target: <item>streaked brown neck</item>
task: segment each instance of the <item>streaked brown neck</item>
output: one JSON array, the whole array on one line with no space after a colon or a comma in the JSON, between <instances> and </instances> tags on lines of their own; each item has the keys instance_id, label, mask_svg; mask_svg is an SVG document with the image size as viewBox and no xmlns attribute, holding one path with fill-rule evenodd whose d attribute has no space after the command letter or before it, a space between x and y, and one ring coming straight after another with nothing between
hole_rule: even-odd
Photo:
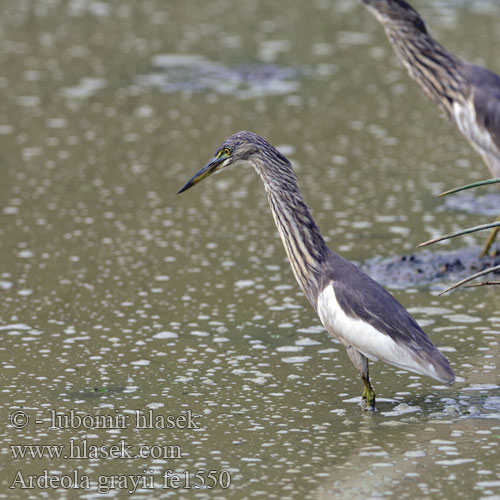
<instances>
[{"instance_id":1,"label":"streaked brown neck","mask_svg":"<svg viewBox=\"0 0 500 500\"><path fill-rule=\"evenodd\" d=\"M272 213L295 277L311 304L316 308L317 295L319 291L319 280L322 262L328 251L328 248L322 236L318 227L312 217L310 209L304 201L299 189L296 177L289 162L282 156L279 161L265 161L257 160L253 162L256 169L263 181Z\"/></svg>"},{"instance_id":2,"label":"streaked brown neck","mask_svg":"<svg viewBox=\"0 0 500 500\"><path fill-rule=\"evenodd\" d=\"M453 101L463 102L466 92L466 83L462 75L463 62L448 51L436 41L432 37L429 33L424 33L411 28L406 28L402 24L386 24L384 28L388 38L395 52L406 68L410 76L420 87L430 100L434 102L450 119L453 113Z\"/></svg>"}]
</instances>

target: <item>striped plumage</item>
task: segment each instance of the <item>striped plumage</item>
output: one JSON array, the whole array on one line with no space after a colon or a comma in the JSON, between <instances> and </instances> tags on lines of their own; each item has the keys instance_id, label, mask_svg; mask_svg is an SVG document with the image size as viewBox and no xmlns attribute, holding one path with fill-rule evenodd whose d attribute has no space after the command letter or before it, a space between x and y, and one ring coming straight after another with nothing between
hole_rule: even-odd
<instances>
[{"instance_id":1,"label":"striped plumage","mask_svg":"<svg viewBox=\"0 0 500 500\"><path fill-rule=\"evenodd\" d=\"M398 301L377 283L351 263L328 248L302 196L290 162L270 144L258 135L243 131L230 136L218 149L214 158L189 181L179 192L185 191L215 171L239 162L249 163L256 169L263 181L273 216L297 281L331 336L337 338L346 348L349 356L359 371L365 386L364 397L368 408L375 408L375 394L369 381L368 359L375 361L379 359L403 369L429 376L445 383L453 383L454 375L447 359L430 341L424 332Z\"/></svg>"},{"instance_id":2,"label":"striped plumage","mask_svg":"<svg viewBox=\"0 0 500 500\"><path fill-rule=\"evenodd\" d=\"M430 35L420 15L405 0L361 0L380 21L395 52L406 68L409 74L423 91L458 128L480 154L494 177L500 177L500 77L486 69L463 61L448 51Z\"/></svg>"},{"instance_id":3,"label":"striped plumage","mask_svg":"<svg viewBox=\"0 0 500 500\"><path fill-rule=\"evenodd\" d=\"M315 302L319 290L321 277L321 264L329 250L318 228L313 219L309 208L304 201L300 192L295 174L288 160L278 151L258 135L247 132L241 132L230 137L231 142L241 141L241 147L249 142L259 145L259 154L254 155L252 163L262 179L274 219L291 265L295 277L310 302Z\"/></svg>"}]
</instances>

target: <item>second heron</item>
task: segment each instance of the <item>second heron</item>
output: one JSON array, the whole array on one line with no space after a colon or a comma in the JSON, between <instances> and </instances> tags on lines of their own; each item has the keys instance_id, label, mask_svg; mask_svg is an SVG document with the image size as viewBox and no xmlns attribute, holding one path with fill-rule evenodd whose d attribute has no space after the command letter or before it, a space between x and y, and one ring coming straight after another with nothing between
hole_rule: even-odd
<instances>
[{"instance_id":1,"label":"second heron","mask_svg":"<svg viewBox=\"0 0 500 500\"><path fill-rule=\"evenodd\" d=\"M487 69L464 61L447 50L431 36L423 20L416 10L404 0L359 0L371 10L381 23L396 54L406 68L410 76L422 90L457 127L479 153L494 177L500 177L500 77ZM496 236L498 229L492 231L483 249L482 256L488 252Z\"/></svg>"}]
</instances>

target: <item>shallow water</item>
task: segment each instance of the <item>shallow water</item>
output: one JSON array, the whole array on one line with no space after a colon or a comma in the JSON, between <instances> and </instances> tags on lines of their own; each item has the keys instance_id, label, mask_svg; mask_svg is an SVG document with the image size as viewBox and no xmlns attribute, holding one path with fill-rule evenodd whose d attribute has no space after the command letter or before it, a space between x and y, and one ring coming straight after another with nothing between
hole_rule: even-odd
<instances>
[{"instance_id":1,"label":"shallow water","mask_svg":"<svg viewBox=\"0 0 500 500\"><path fill-rule=\"evenodd\" d=\"M143 476L134 498L488 498L500 496L500 433L499 294L495 288L460 290L439 298L436 294L452 280L389 287L450 359L459 380L450 388L379 363L370 368L378 398L378 411L367 415L358 406L362 386L342 347L329 339L295 283L271 217L260 180L249 168L223 173L177 198L176 192L229 134L241 129L254 130L270 140L294 162L306 198L331 247L359 264L418 252L415 245L431 237L482 222L481 213L446 204L434 195L448 188L485 178L488 171L470 147L422 96L396 60L378 23L357 2L344 0L270 5L264 2L46 1L5 3L0 23L3 105L0 114L0 295L0 365L2 416L0 498L101 498L108 484L108 496L125 497L132 483L105 480L110 475ZM443 44L467 59L500 71L497 60L500 10L496 2L415 2ZM129 444L137 455L141 444L160 456L116 459L13 458L11 445L63 445L67 455L71 439L79 446ZM197 470L229 471L231 487L175 490L163 471L190 472L193 487ZM89 489L21 489L19 480L10 490L19 469L23 475L89 476ZM116 429L74 424L73 428L50 428L51 409L67 416L73 408L78 416L123 416L126 426ZM148 428L135 426L136 410L142 415L197 416L198 428ZM481 236L471 235L433 248L447 251L481 243Z\"/></svg>"}]
</instances>

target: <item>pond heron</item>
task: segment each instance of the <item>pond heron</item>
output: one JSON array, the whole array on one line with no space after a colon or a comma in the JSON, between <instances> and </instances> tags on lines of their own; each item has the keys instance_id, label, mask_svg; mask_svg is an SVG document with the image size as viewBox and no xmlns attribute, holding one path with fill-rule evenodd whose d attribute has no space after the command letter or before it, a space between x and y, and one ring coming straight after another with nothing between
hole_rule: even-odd
<instances>
[{"instance_id":1,"label":"pond heron","mask_svg":"<svg viewBox=\"0 0 500 500\"><path fill-rule=\"evenodd\" d=\"M211 160L185 184L178 193L182 193L213 173L234 164L246 163L253 166L263 181L272 213L296 279L329 334L340 342L346 349L349 357L359 372L364 384L363 399L366 409L375 409L375 394L369 379L368 360L375 361L379 359L399 368L431 377L441 382L452 384L455 378L447 358L434 346L416 322L398 301L375 281L361 271L353 264L329 249L300 192L297 179L288 159L261 137L251 132L243 131L235 134L222 143Z\"/></svg>"},{"instance_id":2,"label":"pond heron","mask_svg":"<svg viewBox=\"0 0 500 500\"><path fill-rule=\"evenodd\" d=\"M381 23L396 54L406 68L411 78L417 83L428 98L435 103L448 119L455 123L459 130L479 153L494 177L500 177L500 77L487 69L464 61L447 50L430 35L423 20L418 13L405 0L361 0ZM487 255L499 229L495 227L490 234L481 255Z\"/></svg>"}]
</instances>

